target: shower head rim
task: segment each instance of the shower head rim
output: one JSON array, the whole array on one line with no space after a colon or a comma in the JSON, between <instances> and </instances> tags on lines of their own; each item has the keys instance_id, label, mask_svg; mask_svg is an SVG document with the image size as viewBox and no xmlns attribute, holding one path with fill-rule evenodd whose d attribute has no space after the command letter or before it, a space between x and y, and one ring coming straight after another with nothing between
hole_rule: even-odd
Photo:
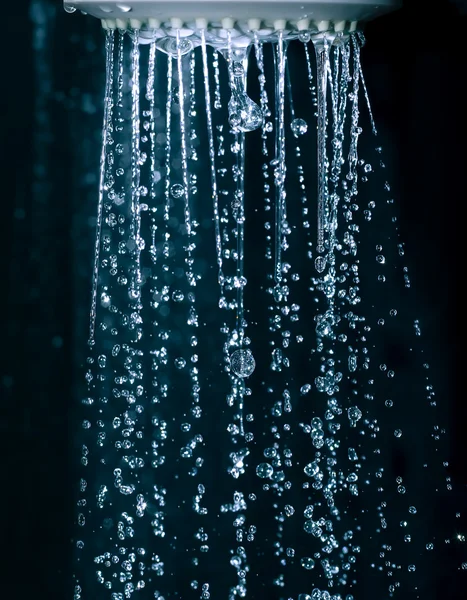
<instances>
[{"instance_id":1,"label":"shower head rim","mask_svg":"<svg viewBox=\"0 0 467 600\"><path fill-rule=\"evenodd\" d=\"M253 20L271 25L280 21L294 24L307 19L314 22L327 21L364 22L400 8L403 0L196 0L64 0L64 7L69 10L75 9L101 19L125 19L146 21L153 18L162 24L177 20L179 26L190 21L203 20L209 23L231 20L231 27L225 27L233 29L236 22Z\"/></svg>"}]
</instances>

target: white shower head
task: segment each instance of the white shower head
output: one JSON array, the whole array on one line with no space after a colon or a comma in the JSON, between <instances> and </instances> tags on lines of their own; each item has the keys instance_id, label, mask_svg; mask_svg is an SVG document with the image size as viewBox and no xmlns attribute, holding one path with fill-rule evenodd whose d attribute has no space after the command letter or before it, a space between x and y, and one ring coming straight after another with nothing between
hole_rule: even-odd
<instances>
[{"instance_id":1,"label":"white shower head","mask_svg":"<svg viewBox=\"0 0 467 600\"><path fill-rule=\"evenodd\" d=\"M65 10L71 12L78 10L101 19L105 28L136 29L149 31L157 38L173 34L178 30L183 37L192 35L203 28L223 38L222 31L231 31L243 38L256 31L263 38L274 37L274 32L282 31L292 37L301 31L318 32L350 32L355 30L358 22L364 22L394 10L401 6L401 0L119 0L64 0Z\"/></svg>"}]
</instances>

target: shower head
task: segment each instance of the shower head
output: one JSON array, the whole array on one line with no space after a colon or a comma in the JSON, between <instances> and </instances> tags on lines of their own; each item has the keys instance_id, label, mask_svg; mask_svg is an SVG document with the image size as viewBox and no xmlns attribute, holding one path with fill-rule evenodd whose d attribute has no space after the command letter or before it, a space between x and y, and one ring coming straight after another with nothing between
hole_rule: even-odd
<instances>
[{"instance_id":1,"label":"shower head","mask_svg":"<svg viewBox=\"0 0 467 600\"><path fill-rule=\"evenodd\" d=\"M214 45L222 44L230 30L233 45L243 45L251 41L254 32L263 39L274 39L276 32L281 31L288 37L295 37L301 32L308 31L310 35L327 32L331 34L348 33L355 30L358 22L365 22L401 7L401 0L120 0L64 0L65 11L72 12L78 10L101 19L105 29L139 29L142 41L174 35L178 30L181 37L197 37L196 32L205 29L210 35L207 41Z\"/></svg>"}]
</instances>

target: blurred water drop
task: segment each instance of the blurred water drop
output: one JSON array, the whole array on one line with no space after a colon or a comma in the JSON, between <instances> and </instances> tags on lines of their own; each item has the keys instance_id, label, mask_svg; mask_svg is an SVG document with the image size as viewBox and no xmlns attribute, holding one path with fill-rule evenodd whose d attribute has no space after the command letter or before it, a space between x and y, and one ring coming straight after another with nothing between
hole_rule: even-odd
<instances>
[{"instance_id":1,"label":"blurred water drop","mask_svg":"<svg viewBox=\"0 0 467 600\"><path fill-rule=\"evenodd\" d=\"M312 558L308 557L303 557L300 562L301 566L307 570L309 570L313 569L315 565L315 561ZM305 598L310 598L310 596L306 595L301 595L298 597L305 596Z\"/></svg>"},{"instance_id":2,"label":"blurred water drop","mask_svg":"<svg viewBox=\"0 0 467 600\"><path fill-rule=\"evenodd\" d=\"M257 466L256 471L257 476L263 479L267 479L272 477L274 470L272 466L268 463L262 463Z\"/></svg>"},{"instance_id":3,"label":"blurred water drop","mask_svg":"<svg viewBox=\"0 0 467 600\"><path fill-rule=\"evenodd\" d=\"M180 184L173 184L170 188L170 192L173 198L178 199L184 196L184 187Z\"/></svg>"},{"instance_id":4,"label":"blurred water drop","mask_svg":"<svg viewBox=\"0 0 467 600\"><path fill-rule=\"evenodd\" d=\"M307 131L308 125L307 127L307 122L300 118L297 118L292 121L291 126L292 131L295 137L299 138L298 137L305 134Z\"/></svg>"}]
</instances>

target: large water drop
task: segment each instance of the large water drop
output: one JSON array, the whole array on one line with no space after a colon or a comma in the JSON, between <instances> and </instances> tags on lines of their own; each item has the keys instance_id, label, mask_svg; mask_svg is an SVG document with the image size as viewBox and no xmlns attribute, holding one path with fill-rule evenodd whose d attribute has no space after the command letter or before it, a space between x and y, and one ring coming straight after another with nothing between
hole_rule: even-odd
<instances>
[{"instance_id":1,"label":"large water drop","mask_svg":"<svg viewBox=\"0 0 467 600\"><path fill-rule=\"evenodd\" d=\"M300 118L297 118L292 121L291 126L292 131L295 137L299 138L298 137L305 134L307 131L308 127L307 122Z\"/></svg>"},{"instance_id":2,"label":"large water drop","mask_svg":"<svg viewBox=\"0 0 467 600\"><path fill-rule=\"evenodd\" d=\"M230 363L231 369L238 377L245 378L249 377L253 373L255 369L256 363L252 353L249 349L240 349L235 351L234 351L230 357Z\"/></svg>"},{"instance_id":3,"label":"large water drop","mask_svg":"<svg viewBox=\"0 0 467 600\"><path fill-rule=\"evenodd\" d=\"M231 90L232 94L228 105L229 115L229 122L234 130L242 132L249 132L259 128L263 125L264 118L261 108L247 95L245 87L246 77L246 66L244 67L244 61L234 61L231 70Z\"/></svg>"}]
</instances>

